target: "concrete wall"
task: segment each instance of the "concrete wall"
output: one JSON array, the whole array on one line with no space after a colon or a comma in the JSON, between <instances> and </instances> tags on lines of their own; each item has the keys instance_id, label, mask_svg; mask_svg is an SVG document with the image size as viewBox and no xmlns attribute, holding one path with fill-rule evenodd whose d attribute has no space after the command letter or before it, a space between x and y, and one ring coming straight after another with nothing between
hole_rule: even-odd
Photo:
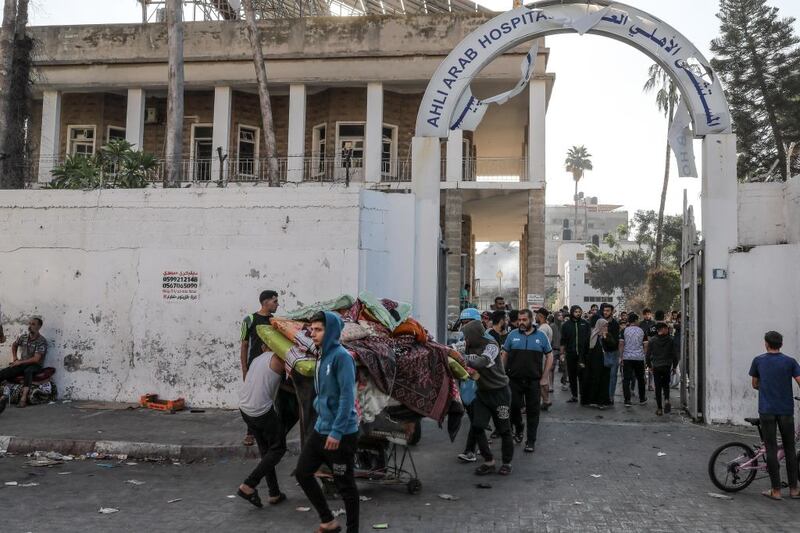
<instances>
[{"instance_id":1,"label":"concrete wall","mask_svg":"<svg viewBox=\"0 0 800 533\"><path fill-rule=\"evenodd\" d=\"M377 293L385 279L397 280L384 294L399 297L410 293L408 276L399 274L408 260L406 243L399 258L392 247L401 221L413 218L412 197L381 199L382 193L335 187L303 186L295 189L239 188L197 190L61 191L7 191L0 199L0 277L4 326L10 338L20 334L29 315L40 314L44 319L43 333L52 345L46 364L58 368L56 380L66 398L135 401L142 393L153 392L169 397L184 396L192 405L233 407L240 375L238 349L240 320L258 308L258 292L269 287L279 291L283 311L348 292L357 293L363 277ZM162 286L165 272L195 271L200 279L195 299L166 300ZM392 267L392 278L379 270L388 264ZM366 268L378 270L363 272L362 259L367 256Z\"/></svg>"},{"instance_id":2,"label":"concrete wall","mask_svg":"<svg viewBox=\"0 0 800 533\"><path fill-rule=\"evenodd\" d=\"M739 239L739 245L750 246L769 244L779 244L787 241L786 213L784 207L785 183L744 183L739 185L738 223Z\"/></svg>"}]
</instances>

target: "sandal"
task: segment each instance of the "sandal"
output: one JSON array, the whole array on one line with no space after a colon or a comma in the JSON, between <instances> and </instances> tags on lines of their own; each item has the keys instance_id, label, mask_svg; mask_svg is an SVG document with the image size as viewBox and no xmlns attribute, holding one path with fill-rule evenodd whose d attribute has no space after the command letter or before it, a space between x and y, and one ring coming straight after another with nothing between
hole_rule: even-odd
<instances>
[{"instance_id":1,"label":"sandal","mask_svg":"<svg viewBox=\"0 0 800 533\"><path fill-rule=\"evenodd\" d=\"M340 533L342 530L341 526L336 525L336 527L332 529L328 529L324 528L321 526L318 528L316 533Z\"/></svg>"},{"instance_id":2,"label":"sandal","mask_svg":"<svg viewBox=\"0 0 800 533\"><path fill-rule=\"evenodd\" d=\"M496 473L496 469L495 465L489 465L485 463L476 468L475 473L476 475L483 476Z\"/></svg>"},{"instance_id":3,"label":"sandal","mask_svg":"<svg viewBox=\"0 0 800 533\"><path fill-rule=\"evenodd\" d=\"M499 475L503 475L506 476L511 474L512 472L512 466L509 464L505 464L500 467L500 468L498 472Z\"/></svg>"},{"instance_id":4,"label":"sandal","mask_svg":"<svg viewBox=\"0 0 800 533\"><path fill-rule=\"evenodd\" d=\"M240 497L244 499L253 505L259 508L263 508L263 504L259 496L257 488L253 490L255 491L249 495L245 493L240 489L238 489L237 494Z\"/></svg>"},{"instance_id":5,"label":"sandal","mask_svg":"<svg viewBox=\"0 0 800 533\"><path fill-rule=\"evenodd\" d=\"M800 499L800 493L796 494L791 494L790 492L790 499Z\"/></svg>"},{"instance_id":6,"label":"sandal","mask_svg":"<svg viewBox=\"0 0 800 533\"><path fill-rule=\"evenodd\" d=\"M773 500L777 501L781 501L783 499L781 496L777 496L777 497L773 495L771 490L766 490L761 493L761 494L766 497Z\"/></svg>"},{"instance_id":7,"label":"sandal","mask_svg":"<svg viewBox=\"0 0 800 533\"><path fill-rule=\"evenodd\" d=\"M252 435L247 434L243 440L243 445L246 446L252 446L255 444L255 440L253 435Z\"/></svg>"},{"instance_id":8,"label":"sandal","mask_svg":"<svg viewBox=\"0 0 800 533\"><path fill-rule=\"evenodd\" d=\"M271 505L277 505L286 500L288 498L287 497L284 493L280 493L278 496L269 498L268 503Z\"/></svg>"}]
</instances>

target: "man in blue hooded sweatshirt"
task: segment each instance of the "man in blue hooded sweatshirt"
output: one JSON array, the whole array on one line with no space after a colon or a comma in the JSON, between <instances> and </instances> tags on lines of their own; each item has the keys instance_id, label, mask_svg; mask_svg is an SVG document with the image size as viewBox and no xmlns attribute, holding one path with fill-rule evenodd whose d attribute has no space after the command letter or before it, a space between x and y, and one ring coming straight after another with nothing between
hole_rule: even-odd
<instances>
[{"instance_id":1,"label":"man in blue hooded sweatshirt","mask_svg":"<svg viewBox=\"0 0 800 533\"><path fill-rule=\"evenodd\" d=\"M339 316L330 312L319 312L312 317L309 328L313 341L320 349L321 354L316 366L314 408L318 415L313 431L306 439L296 467L296 479L318 514L321 522L318 532L337 532L342 531L330 509L323 493L314 476L319 467L324 463L331 469L334 481L345 505L348 533L357 533L359 528L359 496L354 477L354 465L358 431L358 419L355 407L356 387L356 369L353 357L339 344L343 323Z\"/></svg>"}]
</instances>

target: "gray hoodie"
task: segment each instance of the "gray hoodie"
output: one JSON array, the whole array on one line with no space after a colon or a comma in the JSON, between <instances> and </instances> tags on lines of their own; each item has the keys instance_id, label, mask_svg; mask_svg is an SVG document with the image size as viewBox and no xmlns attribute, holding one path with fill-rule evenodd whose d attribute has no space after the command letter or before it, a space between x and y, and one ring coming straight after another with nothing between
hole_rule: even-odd
<instances>
[{"instance_id":1,"label":"gray hoodie","mask_svg":"<svg viewBox=\"0 0 800 533\"><path fill-rule=\"evenodd\" d=\"M476 320L465 325L462 329L466 343L465 360L470 367L476 369L481 377L477 380L478 390L495 390L504 388L508 385L508 381L500 354L499 345L492 339L485 335L485 330L480 321Z\"/></svg>"}]
</instances>

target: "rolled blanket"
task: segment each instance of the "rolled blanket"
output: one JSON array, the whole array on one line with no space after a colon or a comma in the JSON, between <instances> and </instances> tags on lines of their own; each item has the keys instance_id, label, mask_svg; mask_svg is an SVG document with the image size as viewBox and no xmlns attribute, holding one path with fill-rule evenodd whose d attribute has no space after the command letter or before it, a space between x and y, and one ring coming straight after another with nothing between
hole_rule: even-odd
<instances>
[{"instance_id":1,"label":"rolled blanket","mask_svg":"<svg viewBox=\"0 0 800 533\"><path fill-rule=\"evenodd\" d=\"M298 320L309 320L317 311L332 311L351 308L356 301L354 297L348 294L344 294L336 298L307 306L297 309L287 314L287 318Z\"/></svg>"},{"instance_id":2,"label":"rolled blanket","mask_svg":"<svg viewBox=\"0 0 800 533\"><path fill-rule=\"evenodd\" d=\"M300 346L294 344L275 328L271 326L261 325L256 327L257 333L267 346L291 368L304 376L309 377L314 376L316 365L316 360L301 349Z\"/></svg>"}]
</instances>

